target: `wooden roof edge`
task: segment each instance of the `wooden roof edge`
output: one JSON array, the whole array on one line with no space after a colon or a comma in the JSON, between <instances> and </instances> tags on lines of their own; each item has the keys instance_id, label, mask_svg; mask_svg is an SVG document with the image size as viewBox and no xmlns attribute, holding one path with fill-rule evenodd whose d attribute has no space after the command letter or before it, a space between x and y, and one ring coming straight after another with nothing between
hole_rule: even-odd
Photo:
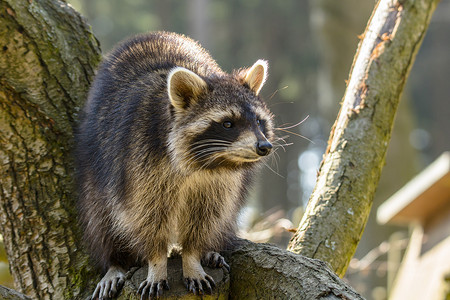
<instances>
[{"instance_id":1,"label":"wooden roof edge","mask_svg":"<svg viewBox=\"0 0 450 300\"><path fill-rule=\"evenodd\" d=\"M429 189L450 171L450 151L446 151L440 155L437 159L411 180L382 204L377 211L377 220L379 224L385 224L390 222L394 218L407 206Z\"/></svg>"}]
</instances>

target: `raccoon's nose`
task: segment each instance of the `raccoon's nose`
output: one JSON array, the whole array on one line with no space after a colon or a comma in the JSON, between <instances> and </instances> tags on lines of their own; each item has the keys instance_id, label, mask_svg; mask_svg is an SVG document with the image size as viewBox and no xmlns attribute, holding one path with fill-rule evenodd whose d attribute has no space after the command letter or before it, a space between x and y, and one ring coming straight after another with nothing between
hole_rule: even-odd
<instances>
[{"instance_id":1,"label":"raccoon's nose","mask_svg":"<svg viewBox=\"0 0 450 300\"><path fill-rule=\"evenodd\" d=\"M257 145L256 150L257 154L261 156L265 156L269 154L272 148L273 147L271 143L267 141L261 141L263 142L258 142Z\"/></svg>"}]
</instances>

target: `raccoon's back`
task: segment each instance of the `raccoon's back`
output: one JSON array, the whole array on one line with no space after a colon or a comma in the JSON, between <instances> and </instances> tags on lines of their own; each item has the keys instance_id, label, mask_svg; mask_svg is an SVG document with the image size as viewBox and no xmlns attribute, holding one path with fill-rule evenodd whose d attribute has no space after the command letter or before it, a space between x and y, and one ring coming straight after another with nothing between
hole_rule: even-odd
<instances>
[{"instance_id":1,"label":"raccoon's back","mask_svg":"<svg viewBox=\"0 0 450 300\"><path fill-rule=\"evenodd\" d=\"M106 59L103 66L108 68L113 74L117 80L131 80L146 74L159 71L169 70L176 66L187 68L199 75L207 77L213 74L222 74L222 71L206 50L193 40L185 36L173 33L163 32L152 33L136 36L126 41L117 47Z\"/></svg>"},{"instance_id":2,"label":"raccoon's back","mask_svg":"<svg viewBox=\"0 0 450 300\"><path fill-rule=\"evenodd\" d=\"M92 86L83 113L77 136L77 162L80 181L85 182L90 175L98 189L111 191L113 193L121 193L126 190L127 168L137 160L159 160L158 156L167 155L167 134L172 126L173 118L167 94L166 78L169 71L178 66L186 68L204 77L224 74L208 52L194 41L184 36L172 33L157 32L131 38L120 45L107 56L102 63ZM141 149L142 157L132 157L131 152L137 148ZM114 195L121 199L123 195Z\"/></svg>"}]
</instances>

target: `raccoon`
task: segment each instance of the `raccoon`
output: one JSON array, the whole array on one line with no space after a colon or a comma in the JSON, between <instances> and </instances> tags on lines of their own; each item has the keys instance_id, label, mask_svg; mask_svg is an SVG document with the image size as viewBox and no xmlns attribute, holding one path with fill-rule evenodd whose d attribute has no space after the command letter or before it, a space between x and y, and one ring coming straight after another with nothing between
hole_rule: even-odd
<instances>
[{"instance_id":1,"label":"raccoon","mask_svg":"<svg viewBox=\"0 0 450 300\"><path fill-rule=\"evenodd\" d=\"M79 191L78 212L84 238L93 258L106 272L96 288L92 298L106 299L117 296L124 283L126 270L133 265L148 264L148 276L138 288L142 298L159 297L168 286L166 266L169 248L175 244L181 246L183 275L186 288L195 294L210 293L215 285L214 281L203 269L202 265L230 268L218 251L234 240L237 215L244 202L251 180L262 160L272 152L273 135L273 116L263 101L258 95L267 77L268 62L259 59L251 68L237 70L231 74L225 73L199 44L186 36L164 32L156 32L134 37L121 44L107 56L101 64L84 107L76 139L76 162Z\"/></svg>"}]
</instances>

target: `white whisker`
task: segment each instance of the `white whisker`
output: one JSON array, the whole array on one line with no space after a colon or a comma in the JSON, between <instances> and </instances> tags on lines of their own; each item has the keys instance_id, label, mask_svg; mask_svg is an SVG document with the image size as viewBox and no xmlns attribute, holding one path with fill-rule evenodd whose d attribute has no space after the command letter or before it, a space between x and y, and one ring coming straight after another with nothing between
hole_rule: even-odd
<instances>
[{"instance_id":1,"label":"white whisker","mask_svg":"<svg viewBox=\"0 0 450 300\"><path fill-rule=\"evenodd\" d=\"M225 147L210 147L199 151L192 156L187 160L188 166L189 169L193 164L198 163L202 163L202 160L210 155L212 155L218 152L221 152L225 150L227 148Z\"/></svg>"},{"instance_id":2,"label":"white whisker","mask_svg":"<svg viewBox=\"0 0 450 300\"><path fill-rule=\"evenodd\" d=\"M284 86L286 87L280 88L275 90L269 98L270 101L279 91L289 88L287 87L289 86Z\"/></svg>"},{"instance_id":3,"label":"white whisker","mask_svg":"<svg viewBox=\"0 0 450 300\"><path fill-rule=\"evenodd\" d=\"M314 144L316 144L313 141L308 138L304 136L288 130L280 128L277 128L277 130L279 130L292 134L305 139L310 142Z\"/></svg>"},{"instance_id":4,"label":"white whisker","mask_svg":"<svg viewBox=\"0 0 450 300\"><path fill-rule=\"evenodd\" d=\"M274 148L280 148L280 147L282 148L285 153L286 151L285 147L292 145L294 144L292 143L286 143L284 144L274 143L272 144L276 147Z\"/></svg>"},{"instance_id":5,"label":"white whisker","mask_svg":"<svg viewBox=\"0 0 450 300\"><path fill-rule=\"evenodd\" d=\"M214 142L222 143L231 144L232 142L224 140L216 139L204 139L206 140L201 140L194 143L192 144L194 145L201 144L205 143Z\"/></svg>"},{"instance_id":6,"label":"white whisker","mask_svg":"<svg viewBox=\"0 0 450 300\"><path fill-rule=\"evenodd\" d=\"M275 128L277 130L290 129L300 125L301 124L306 121L309 117L309 115L307 115L304 119L297 123L293 125L287 127L283 127Z\"/></svg>"},{"instance_id":7,"label":"white whisker","mask_svg":"<svg viewBox=\"0 0 450 300\"><path fill-rule=\"evenodd\" d=\"M265 160L261 160L262 163L270 170L275 174L279 176L284 179L284 177L274 170L265 162L263 161Z\"/></svg>"},{"instance_id":8,"label":"white whisker","mask_svg":"<svg viewBox=\"0 0 450 300\"><path fill-rule=\"evenodd\" d=\"M276 143L273 143L274 147L274 148L278 148L281 147L282 148L285 153L286 151L286 150L284 146L284 145Z\"/></svg>"},{"instance_id":9,"label":"white whisker","mask_svg":"<svg viewBox=\"0 0 450 300\"><path fill-rule=\"evenodd\" d=\"M194 147L189 150L196 152L195 151L195 150L200 149L203 147L205 148L205 149L210 147L212 146L216 146L226 148L226 147L232 145L230 144L213 143L204 143L206 144L201 144Z\"/></svg>"},{"instance_id":10,"label":"white whisker","mask_svg":"<svg viewBox=\"0 0 450 300\"><path fill-rule=\"evenodd\" d=\"M278 138L273 141L276 142L280 140L281 140L286 143L286 140L285 139L289 137L289 135L286 135L281 137L276 137Z\"/></svg>"},{"instance_id":11,"label":"white whisker","mask_svg":"<svg viewBox=\"0 0 450 300\"><path fill-rule=\"evenodd\" d=\"M276 149L272 152L270 156L272 160L272 164L275 164L275 166L278 173L279 169L278 161L280 158L279 154L275 152L280 148Z\"/></svg>"}]
</instances>

